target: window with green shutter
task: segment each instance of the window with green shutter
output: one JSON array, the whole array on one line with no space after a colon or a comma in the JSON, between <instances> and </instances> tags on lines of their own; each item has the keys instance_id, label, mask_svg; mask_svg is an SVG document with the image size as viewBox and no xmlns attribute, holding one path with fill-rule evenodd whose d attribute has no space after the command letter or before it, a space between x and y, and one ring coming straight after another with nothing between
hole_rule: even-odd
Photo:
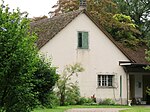
<instances>
[{"instance_id":1,"label":"window with green shutter","mask_svg":"<svg viewBox=\"0 0 150 112\"><path fill-rule=\"evenodd\" d=\"M88 49L89 48L88 41L88 32L78 32L78 48L83 49Z\"/></svg>"}]
</instances>

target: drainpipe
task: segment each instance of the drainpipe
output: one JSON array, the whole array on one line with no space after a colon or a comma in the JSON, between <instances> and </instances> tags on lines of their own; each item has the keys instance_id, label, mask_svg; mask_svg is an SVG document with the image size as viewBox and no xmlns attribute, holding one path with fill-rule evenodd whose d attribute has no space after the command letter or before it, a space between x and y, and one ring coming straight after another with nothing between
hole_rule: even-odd
<instances>
[{"instance_id":1,"label":"drainpipe","mask_svg":"<svg viewBox=\"0 0 150 112\"><path fill-rule=\"evenodd\" d=\"M127 102L128 106L131 106L132 100L130 100L130 80L129 73L127 73Z\"/></svg>"},{"instance_id":2,"label":"drainpipe","mask_svg":"<svg viewBox=\"0 0 150 112\"><path fill-rule=\"evenodd\" d=\"M120 92L121 104L122 106L122 76L120 74Z\"/></svg>"},{"instance_id":3,"label":"drainpipe","mask_svg":"<svg viewBox=\"0 0 150 112\"><path fill-rule=\"evenodd\" d=\"M126 78L127 76L127 103L129 106L129 75L128 72Z\"/></svg>"},{"instance_id":4,"label":"drainpipe","mask_svg":"<svg viewBox=\"0 0 150 112\"><path fill-rule=\"evenodd\" d=\"M125 67L124 66L125 73L126 71L126 76L127 88L127 105L132 106L130 104L132 103L130 102L129 101L130 90L129 79L129 73Z\"/></svg>"}]
</instances>

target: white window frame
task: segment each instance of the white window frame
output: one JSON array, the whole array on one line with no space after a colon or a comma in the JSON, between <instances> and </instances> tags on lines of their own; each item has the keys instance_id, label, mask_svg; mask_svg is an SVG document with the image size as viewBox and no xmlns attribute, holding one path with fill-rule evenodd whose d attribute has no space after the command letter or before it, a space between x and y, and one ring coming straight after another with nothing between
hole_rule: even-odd
<instances>
[{"instance_id":1,"label":"white window frame","mask_svg":"<svg viewBox=\"0 0 150 112\"><path fill-rule=\"evenodd\" d=\"M98 74L97 79L98 87L113 87L114 81L114 79L115 75L107 74ZM110 82L111 80L111 84ZM109 79L110 78L112 79ZM110 80L110 81L109 82L109 80Z\"/></svg>"}]
</instances>

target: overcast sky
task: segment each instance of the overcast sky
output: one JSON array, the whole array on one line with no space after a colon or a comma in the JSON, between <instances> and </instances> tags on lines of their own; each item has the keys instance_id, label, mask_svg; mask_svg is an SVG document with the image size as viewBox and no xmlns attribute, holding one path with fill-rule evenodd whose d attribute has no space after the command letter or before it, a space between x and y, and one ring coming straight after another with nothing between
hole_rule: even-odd
<instances>
[{"instance_id":1,"label":"overcast sky","mask_svg":"<svg viewBox=\"0 0 150 112\"><path fill-rule=\"evenodd\" d=\"M16 9L18 6L19 8L21 11L21 12L26 11L29 13L29 17L36 17L46 15L48 16L48 12L53 10L51 7L57 3L57 0L4 0L5 5L6 4L9 4L9 7L12 9ZM1 4L1 0L0 0L0 4Z\"/></svg>"}]
</instances>

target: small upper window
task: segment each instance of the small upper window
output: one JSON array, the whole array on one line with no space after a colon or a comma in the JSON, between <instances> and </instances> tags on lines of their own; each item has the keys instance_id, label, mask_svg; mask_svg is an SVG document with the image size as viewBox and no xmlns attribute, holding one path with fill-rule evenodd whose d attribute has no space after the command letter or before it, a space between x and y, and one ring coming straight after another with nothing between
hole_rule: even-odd
<instances>
[{"instance_id":1,"label":"small upper window","mask_svg":"<svg viewBox=\"0 0 150 112\"><path fill-rule=\"evenodd\" d=\"M89 48L88 43L88 32L78 32L78 48L84 49L88 49Z\"/></svg>"}]
</instances>

